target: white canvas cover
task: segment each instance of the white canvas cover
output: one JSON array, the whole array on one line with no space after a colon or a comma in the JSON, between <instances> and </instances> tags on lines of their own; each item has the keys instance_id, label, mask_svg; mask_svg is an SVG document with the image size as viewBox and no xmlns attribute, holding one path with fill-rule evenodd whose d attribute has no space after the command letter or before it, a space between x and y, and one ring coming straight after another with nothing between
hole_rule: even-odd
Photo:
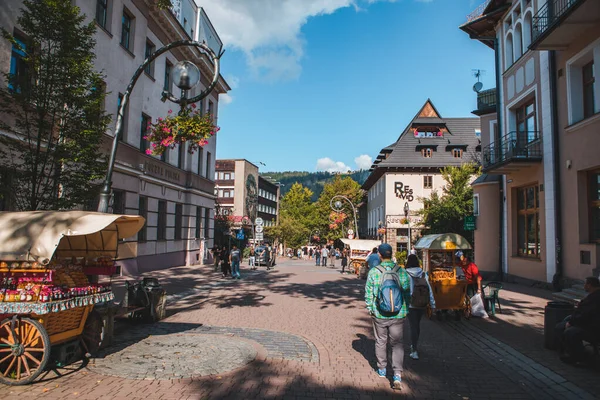
<instances>
[{"instance_id":1,"label":"white canvas cover","mask_svg":"<svg viewBox=\"0 0 600 400\"><path fill-rule=\"evenodd\" d=\"M442 250L467 250L472 248L469 242L463 236L453 233L446 233L444 234L433 234L424 236L414 245L415 249Z\"/></svg>"},{"instance_id":2,"label":"white canvas cover","mask_svg":"<svg viewBox=\"0 0 600 400\"><path fill-rule=\"evenodd\" d=\"M30 212L0 212L0 260L7 261L37 261L44 265L48 263L55 254L60 257L81 257L116 256L120 240L135 235L143 226L145 222L144 217L133 215L122 215L80 211L32 211Z\"/></svg>"},{"instance_id":3,"label":"white canvas cover","mask_svg":"<svg viewBox=\"0 0 600 400\"><path fill-rule=\"evenodd\" d=\"M341 238L341 241L345 244L349 246L353 250L366 250L371 251L374 247L378 247L381 243L381 241L377 240L350 239Z\"/></svg>"}]
</instances>

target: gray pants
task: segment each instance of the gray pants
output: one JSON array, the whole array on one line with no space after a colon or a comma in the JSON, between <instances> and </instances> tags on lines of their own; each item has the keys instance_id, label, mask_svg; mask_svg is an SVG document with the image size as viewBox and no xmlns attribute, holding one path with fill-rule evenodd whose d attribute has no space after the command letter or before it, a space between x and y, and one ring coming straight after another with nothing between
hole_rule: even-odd
<instances>
[{"instance_id":1,"label":"gray pants","mask_svg":"<svg viewBox=\"0 0 600 400\"><path fill-rule=\"evenodd\" d=\"M426 310L421 308L410 308L409 310L408 319L410 324L411 342L414 351L417 351L418 342L420 334L420 321Z\"/></svg>"},{"instance_id":2,"label":"gray pants","mask_svg":"<svg viewBox=\"0 0 600 400\"><path fill-rule=\"evenodd\" d=\"M384 319L372 318L375 338L376 340L375 350L377 361L377 365L378 369L382 369L386 368L387 362L387 343L389 342L392 348L392 366L394 375L400 375L403 370L404 349L403 340L403 332L404 318L392 319Z\"/></svg>"}]
</instances>

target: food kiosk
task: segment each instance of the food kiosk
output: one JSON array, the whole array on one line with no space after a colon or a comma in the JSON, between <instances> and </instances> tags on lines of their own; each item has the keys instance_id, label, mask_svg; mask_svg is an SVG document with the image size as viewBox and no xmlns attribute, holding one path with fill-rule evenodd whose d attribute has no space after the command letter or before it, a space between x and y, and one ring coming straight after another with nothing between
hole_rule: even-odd
<instances>
[{"instance_id":1,"label":"food kiosk","mask_svg":"<svg viewBox=\"0 0 600 400\"><path fill-rule=\"evenodd\" d=\"M9 385L21 385L31 383L43 372L49 360L52 346L72 341L79 341L86 354L98 348L102 337L103 322L93 310L95 305L112 301L114 297L109 284L90 283L88 276L114 274L120 249L129 247L122 239L134 236L143 226L146 220L139 216L109 214L79 211L35 211L31 212L0 212L0 382Z\"/></svg>"},{"instance_id":2,"label":"food kiosk","mask_svg":"<svg viewBox=\"0 0 600 400\"><path fill-rule=\"evenodd\" d=\"M457 268L460 268L459 260L455 253L459 250L472 250L470 243L460 235L452 233L445 234L435 234L423 236L414 247L417 251L422 251L423 270L428 274L436 304L436 309L440 318L442 311L453 311L457 320L462 317L470 318L471 314L470 301L466 294L467 288L467 282L463 279L457 279ZM431 309L428 307L428 316L431 317Z\"/></svg>"},{"instance_id":3,"label":"food kiosk","mask_svg":"<svg viewBox=\"0 0 600 400\"><path fill-rule=\"evenodd\" d=\"M377 248L381 243L380 241L376 240L348 239L342 238L341 241L350 248L349 257L349 270L365 279L368 273L368 269L366 262L367 255L371 252L373 248Z\"/></svg>"}]
</instances>

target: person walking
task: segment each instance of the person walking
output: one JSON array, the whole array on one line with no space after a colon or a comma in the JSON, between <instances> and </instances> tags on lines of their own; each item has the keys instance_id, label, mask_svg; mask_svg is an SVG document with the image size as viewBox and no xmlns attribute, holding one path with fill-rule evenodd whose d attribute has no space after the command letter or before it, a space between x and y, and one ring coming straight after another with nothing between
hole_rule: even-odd
<instances>
[{"instance_id":1,"label":"person walking","mask_svg":"<svg viewBox=\"0 0 600 400\"><path fill-rule=\"evenodd\" d=\"M327 260L329 253L329 252L326 246L324 246L321 251L321 261L322 261L321 265L325 267L327 266Z\"/></svg>"},{"instance_id":2,"label":"person walking","mask_svg":"<svg viewBox=\"0 0 600 400\"><path fill-rule=\"evenodd\" d=\"M256 264L255 266L256 256L256 252L254 248L255 247L251 247L249 251L249 268L253 269L251 270L256 270Z\"/></svg>"},{"instance_id":3,"label":"person walking","mask_svg":"<svg viewBox=\"0 0 600 400\"><path fill-rule=\"evenodd\" d=\"M239 249L234 244L230 253L230 262L232 267L232 271L231 274L233 279L240 279L241 275L240 274L240 265L241 253Z\"/></svg>"},{"instance_id":4,"label":"person walking","mask_svg":"<svg viewBox=\"0 0 600 400\"><path fill-rule=\"evenodd\" d=\"M229 252L226 246L223 246L221 251L222 267L221 265L222 276L225 277L229 275L231 271L230 270L230 266L229 262L230 262Z\"/></svg>"},{"instance_id":5,"label":"person walking","mask_svg":"<svg viewBox=\"0 0 600 400\"><path fill-rule=\"evenodd\" d=\"M381 259L379 253L378 255L378 250L375 246L375 248L373 248L371 252L367 255L366 262L367 265L369 270L373 269L375 267L381 263Z\"/></svg>"},{"instance_id":6,"label":"person walking","mask_svg":"<svg viewBox=\"0 0 600 400\"><path fill-rule=\"evenodd\" d=\"M410 278L410 301L408 317L410 326L411 338L410 359L419 360L418 349L418 344L420 333L420 322L428 306L430 306L433 313L435 310L435 301L428 277L421 268L418 257L414 254L410 254L407 259L406 266L406 271Z\"/></svg>"},{"instance_id":7,"label":"person walking","mask_svg":"<svg viewBox=\"0 0 600 400\"><path fill-rule=\"evenodd\" d=\"M332 246L331 245L330 252L330 256L329 254L330 262L331 262L330 265L331 267L335 267L335 262L337 255L337 250Z\"/></svg>"},{"instance_id":8,"label":"person walking","mask_svg":"<svg viewBox=\"0 0 600 400\"><path fill-rule=\"evenodd\" d=\"M263 252L264 252L264 262L265 260L267 270L270 270L271 268L271 258L272 250L270 246L268 245L266 245Z\"/></svg>"},{"instance_id":9,"label":"person walking","mask_svg":"<svg viewBox=\"0 0 600 400\"><path fill-rule=\"evenodd\" d=\"M214 270L215 272L218 271L220 262L221 260L221 249L217 246L216 245L213 249L214 265Z\"/></svg>"},{"instance_id":10,"label":"person walking","mask_svg":"<svg viewBox=\"0 0 600 400\"><path fill-rule=\"evenodd\" d=\"M297 256L300 261L302 258L302 249L299 248L297 251Z\"/></svg>"},{"instance_id":11,"label":"person walking","mask_svg":"<svg viewBox=\"0 0 600 400\"><path fill-rule=\"evenodd\" d=\"M348 263L347 256L348 256L346 247L342 250L341 257L341 263L342 269L341 273L343 274L345 273L345 269L348 265Z\"/></svg>"},{"instance_id":12,"label":"person walking","mask_svg":"<svg viewBox=\"0 0 600 400\"><path fill-rule=\"evenodd\" d=\"M406 271L391 261L393 250L389 244L383 243L377 248L383 262L369 271L365 288L365 299L366 307L371 317L376 341L375 350L377 361L377 375L385 379L387 372L387 348L388 342L392 349L393 389L402 390L402 378L404 353L403 336L404 322L408 312L407 296L410 292L410 278Z\"/></svg>"},{"instance_id":13,"label":"person walking","mask_svg":"<svg viewBox=\"0 0 600 400\"><path fill-rule=\"evenodd\" d=\"M315 249L315 264L316 266L320 266L321 258L321 251L318 245Z\"/></svg>"}]
</instances>

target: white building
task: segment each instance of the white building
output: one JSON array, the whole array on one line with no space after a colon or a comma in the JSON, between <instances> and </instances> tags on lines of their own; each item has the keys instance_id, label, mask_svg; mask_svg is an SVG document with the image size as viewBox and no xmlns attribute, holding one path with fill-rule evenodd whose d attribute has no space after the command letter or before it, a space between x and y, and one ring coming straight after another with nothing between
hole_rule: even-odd
<instances>
[{"instance_id":1,"label":"white building","mask_svg":"<svg viewBox=\"0 0 600 400\"><path fill-rule=\"evenodd\" d=\"M211 82L213 67L211 60L195 48L180 47L158 57L138 80L131 94L125 114L123 137L119 145L113 180L114 195L111 208L113 213L138 214L146 217L147 223L137 238L130 238L130 245L137 248L138 259L122 260L125 273L136 274L151 270L200 263L207 259L213 236L216 137L210 139L209 144L192 155L183 146L170 150L160 158L144 154L148 144L143 138L148 121L167 115L169 109L177 110L178 105L161 101L161 94L164 89L179 95L170 78L170 68L180 60L193 61L201 70L201 83L188 94L194 97ZM157 10L154 0L74 0L88 19L96 22L96 68L105 75L106 109L114 118L107 134L107 152L114 132L117 111L122 95L135 71L148 55L165 44L182 39L204 40L218 53L223 45L205 13L191 0L173 0L173 10ZM0 15L0 25L10 32L19 32L19 27L15 25L23 0L4 0L2 4L3 11ZM217 119L219 94L226 93L230 88L221 76L217 85L210 95L197 105L202 111L212 113ZM8 41L0 39L0 72L8 72L14 55ZM88 205L88 209L95 210L95 205ZM6 84L0 77L0 84Z\"/></svg>"}]
</instances>

